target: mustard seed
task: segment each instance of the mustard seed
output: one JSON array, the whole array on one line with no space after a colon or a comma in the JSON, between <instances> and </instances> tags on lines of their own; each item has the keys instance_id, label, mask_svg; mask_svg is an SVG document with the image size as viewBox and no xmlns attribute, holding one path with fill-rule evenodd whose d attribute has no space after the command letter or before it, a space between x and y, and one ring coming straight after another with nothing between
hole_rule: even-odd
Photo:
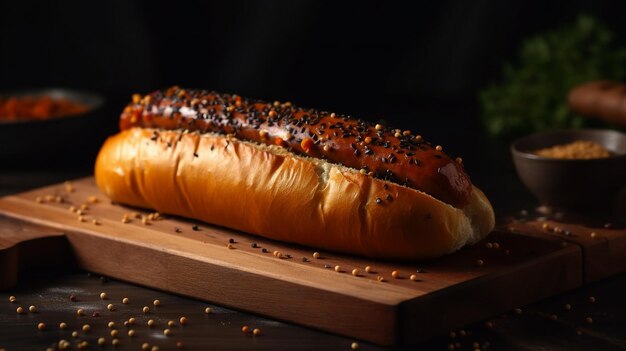
<instances>
[{"instance_id":1,"label":"mustard seed","mask_svg":"<svg viewBox=\"0 0 626 351\"><path fill-rule=\"evenodd\" d=\"M106 344L106 339L103 337L99 337L97 341L98 345L103 346Z\"/></svg>"},{"instance_id":2,"label":"mustard seed","mask_svg":"<svg viewBox=\"0 0 626 351\"><path fill-rule=\"evenodd\" d=\"M99 296L101 300L106 300L108 297L106 293L105 292L101 292Z\"/></svg>"},{"instance_id":3,"label":"mustard seed","mask_svg":"<svg viewBox=\"0 0 626 351\"><path fill-rule=\"evenodd\" d=\"M23 306L22 308L21 306L16 308L16 313L19 314L23 314L24 312Z\"/></svg>"},{"instance_id":4,"label":"mustard seed","mask_svg":"<svg viewBox=\"0 0 626 351\"><path fill-rule=\"evenodd\" d=\"M258 328L254 328L252 332L253 335L256 336L260 335L261 334L261 330Z\"/></svg>"},{"instance_id":5,"label":"mustard seed","mask_svg":"<svg viewBox=\"0 0 626 351\"><path fill-rule=\"evenodd\" d=\"M150 312L150 308L148 306L144 306L142 309L142 311L145 315L146 314Z\"/></svg>"},{"instance_id":6,"label":"mustard seed","mask_svg":"<svg viewBox=\"0 0 626 351\"><path fill-rule=\"evenodd\" d=\"M351 345L351 349L353 350L357 350L361 347L360 346L357 342L352 342Z\"/></svg>"},{"instance_id":7,"label":"mustard seed","mask_svg":"<svg viewBox=\"0 0 626 351\"><path fill-rule=\"evenodd\" d=\"M124 304L128 304L130 302L129 298L126 297L122 299L122 303Z\"/></svg>"},{"instance_id":8,"label":"mustard seed","mask_svg":"<svg viewBox=\"0 0 626 351\"><path fill-rule=\"evenodd\" d=\"M165 329L163 332L164 335L166 336L170 336L172 333L170 329Z\"/></svg>"},{"instance_id":9,"label":"mustard seed","mask_svg":"<svg viewBox=\"0 0 626 351\"><path fill-rule=\"evenodd\" d=\"M37 327L38 329L43 331L44 329L45 331L46 327L45 323L41 322L39 323L38 323Z\"/></svg>"},{"instance_id":10,"label":"mustard seed","mask_svg":"<svg viewBox=\"0 0 626 351\"><path fill-rule=\"evenodd\" d=\"M249 326L245 325L241 327L243 328L241 329L243 333L248 333L250 330Z\"/></svg>"},{"instance_id":11,"label":"mustard seed","mask_svg":"<svg viewBox=\"0 0 626 351\"><path fill-rule=\"evenodd\" d=\"M206 307L204 311L205 314L209 314L213 311L212 310L210 307Z\"/></svg>"},{"instance_id":12,"label":"mustard seed","mask_svg":"<svg viewBox=\"0 0 626 351\"><path fill-rule=\"evenodd\" d=\"M189 322L188 321L187 317L183 317L185 316L181 317L180 317L179 322L181 325L185 325Z\"/></svg>"},{"instance_id":13,"label":"mustard seed","mask_svg":"<svg viewBox=\"0 0 626 351\"><path fill-rule=\"evenodd\" d=\"M62 331L63 330L67 329L68 326L67 325L65 322L61 322L59 325L59 327Z\"/></svg>"},{"instance_id":14,"label":"mustard seed","mask_svg":"<svg viewBox=\"0 0 626 351\"><path fill-rule=\"evenodd\" d=\"M159 306L161 304L160 300L156 299L153 301L153 305L155 306Z\"/></svg>"}]
</instances>

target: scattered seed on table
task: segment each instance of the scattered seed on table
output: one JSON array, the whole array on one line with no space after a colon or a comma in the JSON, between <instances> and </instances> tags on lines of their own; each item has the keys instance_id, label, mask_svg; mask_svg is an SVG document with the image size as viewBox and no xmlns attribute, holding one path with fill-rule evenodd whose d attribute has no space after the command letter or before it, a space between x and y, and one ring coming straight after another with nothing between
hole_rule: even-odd
<instances>
[{"instance_id":1,"label":"scattered seed on table","mask_svg":"<svg viewBox=\"0 0 626 351\"><path fill-rule=\"evenodd\" d=\"M128 304L130 302L129 298L126 297L122 299L122 303L124 304Z\"/></svg>"},{"instance_id":2,"label":"scattered seed on table","mask_svg":"<svg viewBox=\"0 0 626 351\"><path fill-rule=\"evenodd\" d=\"M261 334L261 330L258 328L254 328L252 332L253 335L256 336L260 335Z\"/></svg>"},{"instance_id":3,"label":"scattered seed on table","mask_svg":"<svg viewBox=\"0 0 626 351\"><path fill-rule=\"evenodd\" d=\"M106 293L105 292L101 292L99 296L101 300L106 300L108 297Z\"/></svg>"},{"instance_id":4,"label":"scattered seed on table","mask_svg":"<svg viewBox=\"0 0 626 351\"><path fill-rule=\"evenodd\" d=\"M160 300L156 299L153 301L153 305L155 306L159 306L161 304Z\"/></svg>"},{"instance_id":5,"label":"scattered seed on table","mask_svg":"<svg viewBox=\"0 0 626 351\"><path fill-rule=\"evenodd\" d=\"M82 326L82 331L85 332L89 332L91 328L89 324L86 324Z\"/></svg>"},{"instance_id":6,"label":"scattered seed on table","mask_svg":"<svg viewBox=\"0 0 626 351\"><path fill-rule=\"evenodd\" d=\"M150 344L146 342L147 343L143 343L142 346L142 350L149 350L150 348Z\"/></svg>"},{"instance_id":7,"label":"scattered seed on table","mask_svg":"<svg viewBox=\"0 0 626 351\"><path fill-rule=\"evenodd\" d=\"M114 329L110 331L110 333L111 337L115 337L119 334L118 330Z\"/></svg>"},{"instance_id":8,"label":"scattered seed on table","mask_svg":"<svg viewBox=\"0 0 626 351\"><path fill-rule=\"evenodd\" d=\"M172 333L170 329L165 329L163 332L164 335L166 336L170 336Z\"/></svg>"},{"instance_id":9,"label":"scattered seed on table","mask_svg":"<svg viewBox=\"0 0 626 351\"><path fill-rule=\"evenodd\" d=\"M62 331L63 330L67 329L67 324L65 322L61 322L59 325L59 327Z\"/></svg>"},{"instance_id":10,"label":"scattered seed on table","mask_svg":"<svg viewBox=\"0 0 626 351\"><path fill-rule=\"evenodd\" d=\"M101 338L98 338L97 342L100 346L104 346L106 343L106 339L103 337L99 337Z\"/></svg>"},{"instance_id":11,"label":"scattered seed on table","mask_svg":"<svg viewBox=\"0 0 626 351\"><path fill-rule=\"evenodd\" d=\"M40 330L45 330L46 328L46 327L45 323L41 322L39 324L38 322L37 328Z\"/></svg>"},{"instance_id":12,"label":"scattered seed on table","mask_svg":"<svg viewBox=\"0 0 626 351\"><path fill-rule=\"evenodd\" d=\"M148 306L144 306L142 309L142 311L145 315L146 314L150 312L150 308Z\"/></svg>"},{"instance_id":13,"label":"scattered seed on table","mask_svg":"<svg viewBox=\"0 0 626 351\"><path fill-rule=\"evenodd\" d=\"M111 343L112 343L113 346L118 346L120 343L119 339L115 338L114 338Z\"/></svg>"},{"instance_id":14,"label":"scattered seed on table","mask_svg":"<svg viewBox=\"0 0 626 351\"><path fill-rule=\"evenodd\" d=\"M76 310L78 311L76 312L78 316L84 316L85 314L85 313L84 309L80 308Z\"/></svg>"},{"instance_id":15,"label":"scattered seed on table","mask_svg":"<svg viewBox=\"0 0 626 351\"><path fill-rule=\"evenodd\" d=\"M136 321L137 320L133 317L132 317L128 319L128 324L130 325L134 325Z\"/></svg>"},{"instance_id":16,"label":"scattered seed on table","mask_svg":"<svg viewBox=\"0 0 626 351\"><path fill-rule=\"evenodd\" d=\"M185 325L189 322L188 321L187 317L183 317L185 316L181 317L180 317L179 322L181 325Z\"/></svg>"},{"instance_id":17,"label":"scattered seed on table","mask_svg":"<svg viewBox=\"0 0 626 351\"><path fill-rule=\"evenodd\" d=\"M12 304L13 303L17 300L15 296L9 296L9 300Z\"/></svg>"},{"instance_id":18,"label":"scattered seed on table","mask_svg":"<svg viewBox=\"0 0 626 351\"><path fill-rule=\"evenodd\" d=\"M73 331L71 335L71 336L75 338L78 337L79 333L77 331Z\"/></svg>"},{"instance_id":19,"label":"scattered seed on table","mask_svg":"<svg viewBox=\"0 0 626 351\"><path fill-rule=\"evenodd\" d=\"M351 347L352 350L358 350L360 346L359 345L357 342L352 342Z\"/></svg>"},{"instance_id":20,"label":"scattered seed on table","mask_svg":"<svg viewBox=\"0 0 626 351\"><path fill-rule=\"evenodd\" d=\"M175 326L175 322L172 320L171 320L167 322L167 326L170 327L170 328Z\"/></svg>"},{"instance_id":21,"label":"scattered seed on table","mask_svg":"<svg viewBox=\"0 0 626 351\"><path fill-rule=\"evenodd\" d=\"M147 321L147 325L150 327L154 326L155 325L155 321L152 319L151 319Z\"/></svg>"},{"instance_id":22,"label":"scattered seed on table","mask_svg":"<svg viewBox=\"0 0 626 351\"><path fill-rule=\"evenodd\" d=\"M372 272L372 267L370 266L366 266L365 268L365 272L369 274L370 273Z\"/></svg>"},{"instance_id":23,"label":"scattered seed on table","mask_svg":"<svg viewBox=\"0 0 626 351\"><path fill-rule=\"evenodd\" d=\"M134 329L130 329L127 334L128 334L129 337L133 337L137 334L136 333Z\"/></svg>"},{"instance_id":24,"label":"scattered seed on table","mask_svg":"<svg viewBox=\"0 0 626 351\"><path fill-rule=\"evenodd\" d=\"M110 311L114 311L115 310L115 306L111 303L107 305L107 309Z\"/></svg>"},{"instance_id":25,"label":"scattered seed on table","mask_svg":"<svg viewBox=\"0 0 626 351\"><path fill-rule=\"evenodd\" d=\"M361 271L357 268L354 268L351 273L354 276L359 276L360 272Z\"/></svg>"},{"instance_id":26,"label":"scattered seed on table","mask_svg":"<svg viewBox=\"0 0 626 351\"><path fill-rule=\"evenodd\" d=\"M399 271L395 270L391 272L391 274L394 279L398 279L400 276L400 275Z\"/></svg>"},{"instance_id":27,"label":"scattered seed on table","mask_svg":"<svg viewBox=\"0 0 626 351\"><path fill-rule=\"evenodd\" d=\"M109 321L107 325L108 327L109 328L115 328L116 325L115 322L111 321L110 322Z\"/></svg>"},{"instance_id":28,"label":"scattered seed on table","mask_svg":"<svg viewBox=\"0 0 626 351\"><path fill-rule=\"evenodd\" d=\"M16 313L19 314L23 314L24 312L24 308L20 306L16 308Z\"/></svg>"},{"instance_id":29,"label":"scattered seed on table","mask_svg":"<svg viewBox=\"0 0 626 351\"><path fill-rule=\"evenodd\" d=\"M409 279L412 281L416 281L418 280L417 275L413 274L411 274Z\"/></svg>"},{"instance_id":30,"label":"scattered seed on table","mask_svg":"<svg viewBox=\"0 0 626 351\"><path fill-rule=\"evenodd\" d=\"M315 252L314 251L313 256L315 259L319 259L321 256L319 252Z\"/></svg>"},{"instance_id":31,"label":"scattered seed on table","mask_svg":"<svg viewBox=\"0 0 626 351\"><path fill-rule=\"evenodd\" d=\"M204 311L205 314L209 314L213 311L212 310L210 307L206 307Z\"/></svg>"},{"instance_id":32,"label":"scattered seed on table","mask_svg":"<svg viewBox=\"0 0 626 351\"><path fill-rule=\"evenodd\" d=\"M241 329L243 333L248 333L250 330L249 326L245 325L241 327Z\"/></svg>"}]
</instances>

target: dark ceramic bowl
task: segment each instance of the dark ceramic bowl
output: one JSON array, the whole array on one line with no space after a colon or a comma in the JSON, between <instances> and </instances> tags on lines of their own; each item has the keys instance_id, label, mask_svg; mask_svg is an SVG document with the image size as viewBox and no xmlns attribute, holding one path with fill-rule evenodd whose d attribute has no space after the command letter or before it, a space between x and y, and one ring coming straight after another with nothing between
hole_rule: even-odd
<instances>
[{"instance_id":1,"label":"dark ceramic bowl","mask_svg":"<svg viewBox=\"0 0 626 351\"><path fill-rule=\"evenodd\" d=\"M100 142L99 138L95 137L102 118L102 108L105 100L99 95L88 92L56 88L43 89L21 90L0 92L0 96L4 97L41 96L49 96L57 99L62 98L86 106L87 110L83 113L65 116L56 116L49 119L37 120L0 121L0 154L1 168L9 168L17 166L45 164L50 166L67 164L74 160L92 146L93 141Z\"/></svg>"},{"instance_id":2,"label":"dark ceramic bowl","mask_svg":"<svg viewBox=\"0 0 626 351\"><path fill-rule=\"evenodd\" d=\"M569 209L588 211L606 211L612 208L620 191L626 184L626 135L616 131L595 129L573 129L540 133L524 137L515 141L511 146L511 150L515 167L522 182L538 199L544 205ZM559 159L542 157L532 153L539 149L572 142L578 140L587 140L595 142L603 146L612 152L612 157L601 159Z\"/></svg>"}]
</instances>

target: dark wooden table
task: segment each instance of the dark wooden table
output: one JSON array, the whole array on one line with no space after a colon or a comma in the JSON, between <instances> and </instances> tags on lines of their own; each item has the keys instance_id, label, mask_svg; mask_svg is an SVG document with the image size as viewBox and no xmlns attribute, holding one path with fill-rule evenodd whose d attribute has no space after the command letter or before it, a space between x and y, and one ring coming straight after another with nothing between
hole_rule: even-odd
<instances>
[{"instance_id":1,"label":"dark wooden table","mask_svg":"<svg viewBox=\"0 0 626 351\"><path fill-rule=\"evenodd\" d=\"M22 274L17 289L0 292L0 350L46 350L62 339L67 340L73 349L77 349L81 342L86 341L89 349L141 350L144 343L162 350L177 349L178 341L183 349L192 350L223 349L325 349L350 350L356 341L360 350L376 350L382 347L351 339L216 306L212 304L166 293L94 275L68 267L64 269L32 271ZM485 350L626 350L626 274L621 274L559 296L511 311L432 339L413 348L423 350ZM86 175L90 172L83 169L61 171L7 170L0 172L0 195L7 194ZM532 209L533 203L509 171L497 181L486 185L487 193L495 194L493 201L496 207L510 211L514 209ZM115 321L120 345L113 347L108 321ZM242 332L242 326L261 329L258 336ZM170 337L163 334L169 320L174 321ZM134 326L123 326L130 317L137 319ZM188 325L181 326L179 320L182 316L188 318ZM116 307L116 311L108 311L105 306L112 302ZM85 316L76 316L77 308L85 309ZM86 333L81 330L84 324L89 324L91 330ZM38 323L46 323L45 331L38 330ZM100 337L105 337L105 346L97 345ZM145 315L142 311L143 306L149 306L151 311ZM62 322L67 323L67 329L61 330L58 325ZM152 328L146 324L151 318L156 322ZM101 300L99 295L104 291L108 300ZM26 311L18 315L16 309L20 306ZM121 304L124 297L129 298L130 304ZM161 306L152 306L155 299L160 300ZM127 336L130 329L134 329L135 337ZM32 305L38 310L32 313L27 310ZM206 306L212 309L211 314L205 314ZM524 281L519 281L519 289L524 289ZM14 302L8 302L11 295L18 299ZM72 331L77 331L77 337L72 337Z\"/></svg>"}]
</instances>

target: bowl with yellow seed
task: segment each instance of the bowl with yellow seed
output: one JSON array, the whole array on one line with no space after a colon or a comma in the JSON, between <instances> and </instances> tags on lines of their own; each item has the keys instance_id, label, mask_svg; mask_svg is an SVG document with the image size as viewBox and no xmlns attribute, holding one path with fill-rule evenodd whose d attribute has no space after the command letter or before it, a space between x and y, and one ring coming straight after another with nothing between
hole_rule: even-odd
<instances>
[{"instance_id":1,"label":"bowl with yellow seed","mask_svg":"<svg viewBox=\"0 0 626 351\"><path fill-rule=\"evenodd\" d=\"M553 207L590 212L606 212L618 206L626 189L626 134L614 130L598 129L566 129L539 133L520 138L512 143L511 151L515 167L521 181L542 204Z\"/></svg>"}]
</instances>

